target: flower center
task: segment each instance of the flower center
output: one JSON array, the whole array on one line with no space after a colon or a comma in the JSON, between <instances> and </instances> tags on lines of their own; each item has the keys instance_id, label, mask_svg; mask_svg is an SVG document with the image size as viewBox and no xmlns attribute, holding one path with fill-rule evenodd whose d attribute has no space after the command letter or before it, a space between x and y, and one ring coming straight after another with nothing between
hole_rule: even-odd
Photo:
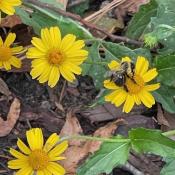
<instances>
[{"instance_id":1,"label":"flower center","mask_svg":"<svg viewBox=\"0 0 175 175\"><path fill-rule=\"evenodd\" d=\"M2 61L6 61L10 59L12 55L12 52L10 48L3 46L1 46L0 49L0 60ZM1 1L2 0L0 0L0 1Z\"/></svg>"},{"instance_id":2,"label":"flower center","mask_svg":"<svg viewBox=\"0 0 175 175\"><path fill-rule=\"evenodd\" d=\"M48 58L50 63L53 64L58 64L62 61L63 57L62 55L58 50L55 49L51 50L48 54Z\"/></svg>"},{"instance_id":3,"label":"flower center","mask_svg":"<svg viewBox=\"0 0 175 175\"><path fill-rule=\"evenodd\" d=\"M32 151L32 152L29 156L29 163L31 167L35 170L42 170L46 168L49 162L49 158L47 154L47 153L42 150L37 149L37 150Z\"/></svg>"},{"instance_id":4,"label":"flower center","mask_svg":"<svg viewBox=\"0 0 175 175\"><path fill-rule=\"evenodd\" d=\"M136 94L140 92L143 88L144 86L144 82L143 78L138 75L134 75L133 81L131 78L127 78L126 81L125 85L126 85L128 92L132 94Z\"/></svg>"}]
</instances>

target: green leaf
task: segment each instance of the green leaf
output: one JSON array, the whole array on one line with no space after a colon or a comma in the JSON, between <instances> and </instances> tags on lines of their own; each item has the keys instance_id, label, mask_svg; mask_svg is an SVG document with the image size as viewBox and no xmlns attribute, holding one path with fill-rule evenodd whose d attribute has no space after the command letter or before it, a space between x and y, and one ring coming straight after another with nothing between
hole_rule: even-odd
<instances>
[{"instance_id":1,"label":"green leaf","mask_svg":"<svg viewBox=\"0 0 175 175\"><path fill-rule=\"evenodd\" d=\"M154 130L142 128L138 128L136 129L132 129L129 133L129 137L131 140L132 149L139 153L151 153L162 156L162 157L175 156L175 141L172 140L167 137L163 136L159 130Z\"/></svg>"},{"instance_id":2,"label":"green leaf","mask_svg":"<svg viewBox=\"0 0 175 175\"><path fill-rule=\"evenodd\" d=\"M109 174L113 169L115 167L119 165L123 165L127 161L130 148L130 143L112 143L107 142L103 143L100 149L101 150L99 150L85 162L85 164L81 166L78 170L77 175L98 175L102 173L106 173Z\"/></svg>"},{"instance_id":3,"label":"green leaf","mask_svg":"<svg viewBox=\"0 0 175 175\"><path fill-rule=\"evenodd\" d=\"M89 0L85 0L87 1L83 1L77 5L69 8L68 6L68 11L72 11L70 12L75 13L81 16L83 16L85 11L89 9Z\"/></svg>"},{"instance_id":4,"label":"green leaf","mask_svg":"<svg viewBox=\"0 0 175 175\"><path fill-rule=\"evenodd\" d=\"M49 4L54 6L55 7L62 9L64 9L64 5L59 2L56 0L48 0L50 1L46 0L38 0L41 2Z\"/></svg>"},{"instance_id":5,"label":"green leaf","mask_svg":"<svg viewBox=\"0 0 175 175\"><path fill-rule=\"evenodd\" d=\"M28 13L21 9L16 12L21 18L23 22L24 23L33 27L35 33L39 35L42 28L54 26L58 26L60 29L63 36L69 33L71 33L77 36L77 38L85 39L89 39L93 37L92 36L88 30L87 30L83 27L77 22L69 18L64 17L53 11L46 9L44 9L29 3L25 3L25 5L27 5L32 8L35 9L30 15ZM37 23L37 27L36 25Z\"/></svg>"},{"instance_id":6,"label":"green leaf","mask_svg":"<svg viewBox=\"0 0 175 175\"><path fill-rule=\"evenodd\" d=\"M166 162L166 166L165 164L162 170L161 169L160 175L174 175L175 173L175 158L166 158L165 160Z\"/></svg>"},{"instance_id":7,"label":"green leaf","mask_svg":"<svg viewBox=\"0 0 175 175\"><path fill-rule=\"evenodd\" d=\"M166 86L166 85L161 84L160 88L157 90L153 92L154 98L155 96L156 101L161 103L164 109L171 113L175 113L175 105L174 98L175 92L175 88Z\"/></svg>"},{"instance_id":8,"label":"green leaf","mask_svg":"<svg viewBox=\"0 0 175 175\"><path fill-rule=\"evenodd\" d=\"M88 75L92 77L93 79L94 84L97 89L99 89L103 86L103 82L105 78L104 76L106 72L106 69L104 65L100 64L101 63L102 63L107 60L105 60L100 56L99 51L100 44L97 40L97 42L94 42L92 46L89 49L89 54L88 58L84 64L83 63L82 68L83 70L82 75Z\"/></svg>"},{"instance_id":9,"label":"green leaf","mask_svg":"<svg viewBox=\"0 0 175 175\"><path fill-rule=\"evenodd\" d=\"M174 86L175 88L175 79L173 75L175 75L175 55L168 55L166 56L161 56L157 57L155 63L155 67L157 68L158 72L158 81L169 86Z\"/></svg>"},{"instance_id":10,"label":"green leaf","mask_svg":"<svg viewBox=\"0 0 175 175\"><path fill-rule=\"evenodd\" d=\"M139 39L143 34L147 28L151 20L151 17L156 16L157 12L157 8L158 6L155 0L150 0L152 1L148 4L144 5L143 4L140 8L138 13L136 13L130 22L126 33L127 36L134 39Z\"/></svg>"},{"instance_id":11,"label":"green leaf","mask_svg":"<svg viewBox=\"0 0 175 175\"><path fill-rule=\"evenodd\" d=\"M151 18L150 31L150 32L154 33L159 42L164 46L159 52L162 54L167 54L174 53L175 51L175 46L174 48L175 42L175 33L173 27L174 29L175 19L175 10L174 6L175 2L174 0L166 0L168 1L162 0L156 0L158 4L157 14L155 17Z\"/></svg>"}]
</instances>

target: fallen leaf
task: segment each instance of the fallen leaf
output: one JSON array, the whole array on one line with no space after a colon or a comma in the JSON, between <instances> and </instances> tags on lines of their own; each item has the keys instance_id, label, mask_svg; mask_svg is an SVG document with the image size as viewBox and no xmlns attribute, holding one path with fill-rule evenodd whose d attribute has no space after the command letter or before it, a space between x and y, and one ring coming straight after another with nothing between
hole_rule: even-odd
<instances>
[{"instance_id":1,"label":"fallen leaf","mask_svg":"<svg viewBox=\"0 0 175 175\"><path fill-rule=\"evenodd\" d=\"M0 93L1 93L7 96L8 98L11 94L11 93L7 85L4 81L4 80L0 78Z\"/></svg>"},{"instance_id":2,"label":"fallen leaf","mask_svg":"<svg viewBox=\"0 0 175 175\"><path fill-rule=\"evenodd\" d=\"M146 4L150 2L150 0L125 0L122 4L117 7L122 10L127 12L136 13L139 9L140 6L144 4Z\"/></svg>"},{"instance_id":3,"label":"fallen leaf","mask_svg":"<svg viewBox=\"0 0 175 175\"><path fill-rule=\"evenodd\" d=\"M131 112L127 114L122 112L122 107L117 107L109 103L105 103L104 105L95 106L94 108L90 108L86 110L80 112L81 115L85 117L83 118L87 118L92 122L101 122L108 121L116 119L133 115L137 114L141 114L146 108L145 107L141 105L142 106L135 106Z\"/></svg>"},{"instance_id":4,"label":"fallen leaf","mask_svg":"<svg viewBox=\"0 0 175 175\"><path fill-rule=\"evenodd\" d=\"M160 105L158 103L158 109L157 116L157 120L160 126L161 125L162 125L170 127L170 125L166 118L165 117L162 109Z\"/></svg>"},{"instance_id":5,"label":"fallen leaf","mask_svg":"<svg viewBox=\"0 0 175 175\"><path fill-rule=\"evenodd\" d=\"M60 132L60 130L63 126L64 125L64 121L61 116L58 116L58 115L51 112L46 109L41 108L37 107L36 108L32 108L29 106L23 105L20 116L19 121L23 121L23 122L27 120L31 122L36 122L37 124L39 123L41 127L45 128L48 131L52 133L57 132L55 133Z\"/></svg>"},{"instance_id":6,"label":"fallen leaf","mask_svg":"<svg viewBox=\"0 0 175 175\"><path fill-rule=\"evenodd\" d=\"M11 105L9 112L7 116L7 120L5 122L4 120L0 118L0 137L3 137L9 134L13 128L17 121L19 117L20 111L20 101L16 98L15 98Z\"/></svg>"},{"instance_id":7,"label":"fallen leaf","mask_svg":"<svg viewBox=\"0 0 175 175\"><path fill-rule=\"evenodd\" d=\"M21 21L20 17L16 15L11 15L13 16L6 16L6 17L2 19L0 26L3 27L10 27L11 28L18 24L21 24L22 21Z\"/></svg>"},{"instance_id":8,"label":"fallen leaf","mask_svg":"<svg viewBox=\"0 0 175 175\"><path fill-rule=\"evenodd\" d=\"M101 144L101 142L99 141L75 140L71 141L73 140L69 141L69 147L64 154L65 157L67 157L67 160L64 160L61 162L64 167L69 175L74 175L76 174L76 170L82 160L90 154L93 153L98 150ZM79 122L76 117L74 113L72 111L68 113L66 122L64 126L61 131L60 136L77 135L83 132ZM94 136L103 137L109 137L113 134L116 129L118 124L124 121L120 119L119 119L104 126L95 131Z\"/></svg>"},{"instance_id":9,"label":"fallen leaf","mask_svg":"<svg viewBox=\"0 0 175 175\"><path fill-rule=\"evenodd\" d=\"M74 134L78 135L83 133L83 131L78 120L72 110L67 113L66 121L59 135L62 137L67 136L76 135ZM70 142L69 140L69 145L75 145L73 146L77 145L77 146L81 144L81 141L79 140L71 140Z\"/></svg>"}]
</instances>

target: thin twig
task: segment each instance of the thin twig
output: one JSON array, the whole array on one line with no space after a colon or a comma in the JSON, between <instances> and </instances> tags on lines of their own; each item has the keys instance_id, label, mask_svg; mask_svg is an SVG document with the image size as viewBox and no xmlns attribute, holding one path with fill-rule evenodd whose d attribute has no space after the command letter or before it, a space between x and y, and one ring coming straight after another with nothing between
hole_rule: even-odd
<instances>
[{"instance_id":1,"label":"thin twig","mask_svg":"<svg viewBox=\"0 0 175 175\"><path fill-rule=\"evenodd\" d=\"M55 11L55 12L60 14L66 17L68 17L80 22L80 23L86 27L91 29L94 30L98 31L108 36L113 42L118 41L118 42L122 42L135 45L140 46L144 45L143 44L143 42L137 41L124 36L119 36L111 34L105 30L103 30L103 29L96 26L92 24L91 24L83 19L78 15L68 12L65 11L61 9L57 8L52 5L47 3L43 3L36 0L26 0L26 2L31 3L38 6L42 8L45 8Z\"/></svg>"}]
</instances>

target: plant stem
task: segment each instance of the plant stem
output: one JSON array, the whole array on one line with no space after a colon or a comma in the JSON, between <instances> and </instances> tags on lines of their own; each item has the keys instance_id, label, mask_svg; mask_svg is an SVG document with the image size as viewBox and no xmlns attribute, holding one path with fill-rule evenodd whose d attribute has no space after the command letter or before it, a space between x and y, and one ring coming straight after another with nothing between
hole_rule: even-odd
<instances>
[{"instance_id":1,"label":"plant stem","mask_svg":"<svg viewBox=\"0 0 175 175\"><path fill-rule=\"evenodd\" d=\"M83 63L89 64L102 65L104 66L108 64L108 62L98 62L94 61L96 62L92 61L86 61Z\"/></svg>"},{"instance_id":2,"label":"plant stem","mask_svg":"<svg viewBox=\"0 0 175 175\"><path fill-rule=\"evenodd\" d=\"M89 136L77 135L74 135L70 136L64 137L59 141L61 142L65 140L69 140L73 139L80 140L88 140L97 141L108 142L117 143L115 142L120 143L126 143L130 142L130 139L120 138L111 138L99 137Z\"/></svg>"},{"instance_id":3,"label":"plant stem","mask_svg":"<svg viewBox=\"0 0 175 175\"><path fill-rule=\"evenodd\" d=\"M175 130L172 130L162 133L163 135L169 137L167 136L171 136L175 135Z\"/></svg>"}]
</instances>

